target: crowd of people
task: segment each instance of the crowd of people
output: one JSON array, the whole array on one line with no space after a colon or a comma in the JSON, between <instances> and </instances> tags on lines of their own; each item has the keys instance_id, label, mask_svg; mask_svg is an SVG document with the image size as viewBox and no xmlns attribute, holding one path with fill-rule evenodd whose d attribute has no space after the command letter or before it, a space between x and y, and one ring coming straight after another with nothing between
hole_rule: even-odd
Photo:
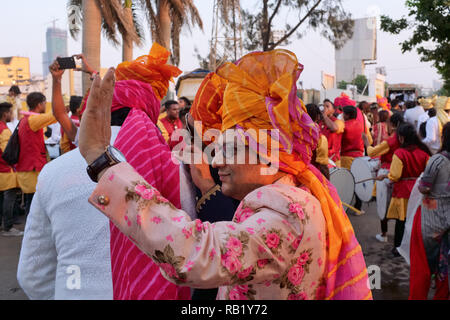
<instances>
[{"instance_id":1,"label":"crowd of people","mask_svg":"<svg viewBox=\"0 0 450 320\"><path fill-rule=\"evenodd\" d=\"M30 299L201 300L226 299L234 300L257 299L372 299L364 256L335 186L329 182L332 168L350 169L356 158L369 157L380 162L373 196L383 193L385 197L376 197L377 207L384 208L380 217L381 233L374 236L374 241L387 242L388 220L396 220L393 253L396 257L405 242L410 250L411 276L410 299L426 299L432 279L438 278L439 289L434 298L448 299L448 266L450 182L450 99L444 96L405 102L378 97L377 103L356 102L344 93L333 101L327 99L320 105L305 105L297 96L296 84L303 68L293 53L285 50L248 54L235 63L226 63L205 77L193 102L186 98L164 101L170 81L182 73L178 68L168 64L168 51L154 43L149 55L110 69L102 79L81 54L83 71L91 75L92 87L84 96L64 99L61 86L63 73L56 60L50 67L52 78L52 112L46 113L46 97L38 92L27 95L28 112L18 110L17 87L12 87L7 101L0 104L0 155L11 146L16 134L20 150L16 164L0 158L0 207L3 236L23 236L17 276L20 285ZM14 228L14 208L19 194L23 194L26 222L24 233ZM181 153L201 152L201 162L183 162L184 156L173 156L181 148ZM51 157L49 149L59 141L61 156ZM362 201L355 195L354 211L363 214ZM410 198L415 190L423 195L420 201ZM278 169L274 174L261 174L274 166ZM235 163L241 150L245 163ZM225 133L230 130L235 134L231 140ZM17 130L8 127L15 119ZM198 147L191 143L197 139L202 142ZM210 136L211 130L217 130L218 136ZM183 128L189 136L178 133ZM249 161L255 154L257 162Z\"/></svg>"}]
</instances>

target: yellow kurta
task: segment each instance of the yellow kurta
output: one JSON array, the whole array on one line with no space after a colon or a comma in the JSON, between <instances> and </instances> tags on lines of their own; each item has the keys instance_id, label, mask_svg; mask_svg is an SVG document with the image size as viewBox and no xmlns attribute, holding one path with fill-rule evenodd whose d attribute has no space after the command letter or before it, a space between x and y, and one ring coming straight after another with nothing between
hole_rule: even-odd
<instances>
[{"instance_id":1,"label":"yellow kurta","mask_svg":"<svg viewBox=\"0 0 450 320\"><path fill-rule=\"evenodd\" d=\"M369 157L379 157L384 155L388 153L390 149L389 144L388 145L387 141L383 141L383 142L374 147L370 146L367 148L367 152Z\"/></svg>"},{"instance_id":2,"label":"yellow kurta","mask_svg":"<svg viewBox=\"0 0 450 320\"><path fill-rule=\"evenodd\" d=\"M353 162L355 158L353 157L345 156L341 156L340 165L340 167L350 170Z\"/></svg>"},{"instance_id":3,"label":"yellow kurta","mask_svg":"<svg viewBox=\"0 0 450 320\"><path fill-rule=\"evenodd\" d=\"M159 121L158 119L157 126L160 130L162 134L163 137L167 143L169 143L169 139L170 139L168 132L163 124L160 120Z\"/></svg>"},{"instance_id":4,"label":"yellow kurta","mask_svg":"<svg viewBox=\"0 0 450 320\"><path fill-rule=\"evenodd\" d=\"M404 221L406 218L408 203L408 199L398 198L392 197L388 211L387 215L387 219L396 219L402 221ZM403 164L401 160L394 154L393 158L388 176L388 177L393 183L397 182L401 179L403 168Z\"/></svg>"},{"instance_id":5,"label":"yellow kurta","mask_svg":"<svg viewBox=\"0 0 450 320\"><path fill-rule=\"evenodd\" d=\"M71 142L65 132L64 131L61 137L60 144L61 154L64 154L70 151L71 151Z\"/></svg>"},{"instance_id":6,"label":"yellow kurta","mask_svg":"<svg viewBox=\"0 0 450 320\"><path fill-rule=\"evenodd\" d=\"M318 144L316 151L316 162L319 164L323 165L327 165L329 164L328 151L328 143L327 139L324 135L320 135L319 141Z\"/></svg>"},{"instance_id":7,"label":"yellow kurta","mask_svg":"<svg viewBox=\"0 0 450 320\"><path fill-rule=\"evenodd\" d=\"M17 172L17 178L19 187L22 189L22 192L27 194L31 193L35 193L36 189L37 179L40 172L36 171L31 171L29 172ZM28 120L31 130L35 132L57 122L56 118L51 114L41 114L39 115L34 115L30 116Z\"/></svg>"},{"instance_id":8,"label":"yellow kurta","mask_svg":"<svg viewBox=\"0 0 450 320\"><path fill-rule=\"evenodd\" d=\"M14 172L12 168L10 169L12 170L8 173L0 173L0 191L4 191L12 189L17 188L17 177L15 172ZM5 149L10 138L12 134L10 130L7 128L1 132L0 137L0 147L1 151L5 150Z\"/></svg>"}]
</instances>

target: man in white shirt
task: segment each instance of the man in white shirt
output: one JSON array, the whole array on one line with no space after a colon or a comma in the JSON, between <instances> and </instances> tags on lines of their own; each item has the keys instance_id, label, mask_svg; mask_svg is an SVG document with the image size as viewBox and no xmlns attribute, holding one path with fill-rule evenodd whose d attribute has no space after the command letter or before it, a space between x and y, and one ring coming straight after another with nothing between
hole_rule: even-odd
<instances>
[{"instance_id":1,"label":"man in white shirt","mask_svg":"<svg viewBox=\"0 0 450 320\"><path fill-rule=\"evenodd\" d=\"M426 144L432 153L435 154L440 150L441 146L439 123L437 116L434 116L427 121L426 126L426 137L423 141L424 144Z\"/></svg>"},{"instance_id":2,"label":"man in white shirt","mask_svg":"<svg viewBox=\"0 0 450 320\"><path fill-rule=\"evenodd\" d=\"M18 268L17 278L20 285L31 300L109 300L113 299L110 247L110 232L109 221L103 216L96 213L86 200L86 196L90 195L96 186L87 175L85 162L80 153L78 148L62 156L45 166L39 177L36 191L27 220ZM112 126L112 144L115 140L121 128L117 126Z\"/></svg>"},{"instance_id":3,"label":"man in white shirt","mask_svg":"<svg viewBox=\"0 0 450 320\"><path fill-rule=\"evenodd\" d=\"M418 124L418 120L421 115L425 113L423 107L417 104L413 101L409 101L407 102L406 103L406 109L407 109L404 114L404 120L412 125L413 125L416 129Z\"/></svg>"},{"instance_id":4,"label":"man in white shirt","mask_svg":"<svg viewBox=\"0 0 450 320\"><path fill-rule=\"evenodd\" d=\"M450 121L450 98L446 97L439 97L436 101L435 107L437 115L433 117L428 120L426 126L426 137L423 141L430 149L433 154L436 154L441 148L441 132L442 128L446 123Z\"/></svg>"}]
</instances>

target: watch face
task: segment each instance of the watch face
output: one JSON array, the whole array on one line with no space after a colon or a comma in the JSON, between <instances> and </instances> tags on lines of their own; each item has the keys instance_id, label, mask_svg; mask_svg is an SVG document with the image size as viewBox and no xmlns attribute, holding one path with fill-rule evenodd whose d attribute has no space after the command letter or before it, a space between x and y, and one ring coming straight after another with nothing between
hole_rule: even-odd
<instances>
[{"instance_id":1,"label":"watch face","mask_svg":"<svg viewBox=\"0 0 450 320\"><path fill-rule=\"evenodd\" d=\"M109 147L109 149L108 150L112 157L118 162L125 162L127 161L125 157L117 148L113 147Z\"/></svg>"}]
</instances>

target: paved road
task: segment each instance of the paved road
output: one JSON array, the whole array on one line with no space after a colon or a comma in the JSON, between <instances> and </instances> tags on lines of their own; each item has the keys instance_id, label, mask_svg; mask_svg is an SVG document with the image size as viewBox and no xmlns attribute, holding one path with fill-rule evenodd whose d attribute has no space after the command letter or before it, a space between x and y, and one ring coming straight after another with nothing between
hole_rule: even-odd
<instances>
[{"instance_id":1,"label":"paved road","mask_svg":"<svg viewBox=\"0 0 450 320\"><path fill-rule=\"evenodd\" d=\"M408 298L409 282L409 268L403 258L394 258L391 252L393 240L394 221L389 222L389 243L380 243L374 237L380 230L380 226L379 219L376 213L376 204L373 202L368 204L364 204L363 208L367 213L362 216L357 216L349 215L351 221L353 225L358 239L362 247L365 257L367 266L375 265L379 267L381 272L381 289L373 289L373 296L375 300L405 300ZM15 300L28 299L20 288L16 279L17 267L22 238L12 238L0 237L0 300ZM23 224L16 228L23 230L24 226Z\"/></svg>"}]
</instances>

